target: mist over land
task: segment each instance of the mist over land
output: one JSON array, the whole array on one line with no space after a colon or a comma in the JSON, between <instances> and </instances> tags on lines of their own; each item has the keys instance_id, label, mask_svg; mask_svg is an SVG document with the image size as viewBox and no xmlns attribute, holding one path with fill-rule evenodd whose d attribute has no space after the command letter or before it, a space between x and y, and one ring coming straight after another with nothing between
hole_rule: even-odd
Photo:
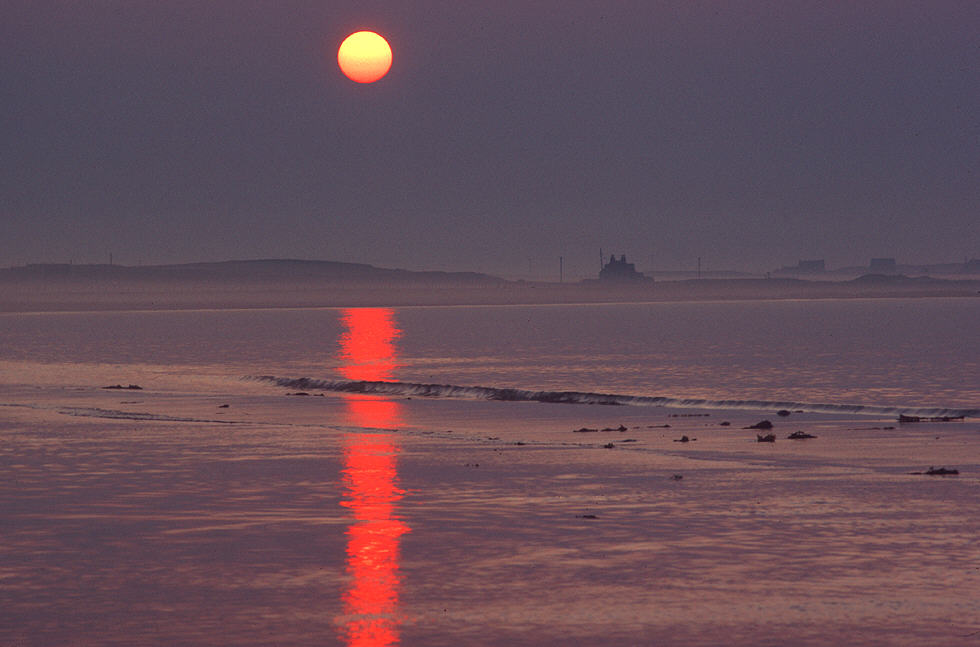
<instances>
[{"instance_id":1,"label":"mist over land","mask_svg":"<svg viewBox=\"0 0 980 647\"><path fill-rule=\"evenodd\" d=\"M515 281L476 272L420 272L330 261L273 259L146 266L41 264L0 269L0 312L16 312L82 310L313 307L593 303L702 300L865 298L914 297L975 297L980 295L980 277L966 272L973 266L951 264L932 266L949 273L942 277L868 273L859 275L820 273L807 276L760 277L731 272L705 273L699 278L679 272L657 280L647 277L642 280Z\"/></svg>"}]
</instances>

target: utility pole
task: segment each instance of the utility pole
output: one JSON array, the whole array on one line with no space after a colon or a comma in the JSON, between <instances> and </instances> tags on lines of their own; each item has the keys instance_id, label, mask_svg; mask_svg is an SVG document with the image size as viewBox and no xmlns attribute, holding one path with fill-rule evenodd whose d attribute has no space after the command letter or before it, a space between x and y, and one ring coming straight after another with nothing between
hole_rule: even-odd
<instances>
[{"instance_id":1,"label":"utility pole","mask_svg":"<svg viewBox=\"0 0 980 647\"><path fill-rule=\"evenodd\" d=\"M563 256L559 256L560 272L560 283L563 283Z\"/></svg>"}]
</instances>

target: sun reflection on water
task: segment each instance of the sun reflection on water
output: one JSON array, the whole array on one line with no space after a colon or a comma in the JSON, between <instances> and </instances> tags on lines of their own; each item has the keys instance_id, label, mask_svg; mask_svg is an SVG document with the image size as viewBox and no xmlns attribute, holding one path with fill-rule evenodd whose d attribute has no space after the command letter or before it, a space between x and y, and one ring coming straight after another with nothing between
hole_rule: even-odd
<instances>
[{"instance_id":1,"label":"sun reflection on water","mask_svg":"<svg viewBox=\"0 0 980 647\"><path fill-rule=\"evenodd\" d=\"M380 647L398 644L399 562L399 537L410 530L409 526L398 518L397 502L405 493L398 486L397 462L398 444L391 433L364 434L352 433L345 437L343 480L346 494L341 504L352 511L353 519L347 531L347 572L351 580L344 594L345 619L344 628L348 645L352 647ZM397 327L393 310L386 308L355 308L342 311L342 321L348 330L340 336L340 372L346 379L365 380L391 380L398 364L395 342L401 332ZM387 429L397 427L402 419L398 402L372 397L347 396L348 424L360 427Z\"/></svg>"},{"instance_id":2,"label":"sun reflection on water","mask_svg":"<svg viewBox=\"0 0 980 647\"><path fill-rule=\"evenodd\" d=\"M396 341L400 336L402 331L396 325L394 310L390 308L349 308L342 310L341 321L347 328L347 332L342 333L339 340L340 346L339 357L342 363L338 370L344 378L352 380L363 380L376 381L393 379L394 371L398 367Z\"/></svg>"},{"instance_id":3,"label":"sun reflection on water","mask_svg":"<svg viewBox=\"0 0 980 647\"><path fill-rule=\"evenodd\" d=\"M389 435L369 435L351 434L345 454L344 482L347 494L342 504L352 511L354 520L347 530L347 571L352 580L344 596L348 645L362 647L377 647L398 644L399 537L410 529L397 515L396 503L405 493L397 485L396 458L398 447Z\"/></svg>"}]
</instances>

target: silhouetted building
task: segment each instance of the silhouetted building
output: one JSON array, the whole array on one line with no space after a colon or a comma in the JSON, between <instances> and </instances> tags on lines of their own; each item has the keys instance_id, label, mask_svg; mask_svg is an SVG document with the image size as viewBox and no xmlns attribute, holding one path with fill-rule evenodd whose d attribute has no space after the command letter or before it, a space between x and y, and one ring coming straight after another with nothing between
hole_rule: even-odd
<instances>
[{"instance_id":1,"label":"silhouetted building","mask_svg":"<svg viewBox=\"0 0 980 647\"><path fill-rule=\"evenodd\" d=\"M635 270L635 264L627 262L624 253L618 260L615 255L611 255L609 262L604 265L599 274L599 280L617 280L615 281L644 279L649 280L645 275Z\"/></svg>"}]
</instances>

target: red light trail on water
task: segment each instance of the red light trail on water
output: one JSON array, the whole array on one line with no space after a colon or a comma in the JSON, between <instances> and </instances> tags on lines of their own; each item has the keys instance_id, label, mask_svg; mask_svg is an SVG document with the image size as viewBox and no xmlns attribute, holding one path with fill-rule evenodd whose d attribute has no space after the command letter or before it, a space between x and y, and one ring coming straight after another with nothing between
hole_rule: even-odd
<instances>
[{"instance_id":1,"label":"red light trail on water","mask_svg":"<svg viewBox=\"0 0 980 647\"><path fill-rule=\"evenodd\" d=\"M340 360L345 363L338 368L342 376L351 380L380 381L393 379L395 369L398 367L396 341L400 336L402 331L396 325L393 308L349 308L342 311L341 321L348 329L340 337Z\"/></svg>"},{"instance_id":2,"label":"red light trail on water","mask_svg":"<svg viewBox=\"0 0 980 647\"><path fill-rule=\"evenodd\" d=\"M398 644L399 544L399 537L411 530L399 517L396 504L405 493L398 487L397 456L399 448L392 434L374 434L348 434L345 439L343 478L345 489L342 505L351 510L354 518L347 531L347 571L351 581L344 595L345 619L343 623L348 646L353 647L382 647ZM395 342L401 332L396 325L393 310L385 308L344 309L341 320L348 329L340 338L341 376L356 380L391 380L398 365ZM350 424L361 427L391 428L400 424L401 415L399 403L379 398L348 396L346 402Z\"/></svg>"}]
</instances>

